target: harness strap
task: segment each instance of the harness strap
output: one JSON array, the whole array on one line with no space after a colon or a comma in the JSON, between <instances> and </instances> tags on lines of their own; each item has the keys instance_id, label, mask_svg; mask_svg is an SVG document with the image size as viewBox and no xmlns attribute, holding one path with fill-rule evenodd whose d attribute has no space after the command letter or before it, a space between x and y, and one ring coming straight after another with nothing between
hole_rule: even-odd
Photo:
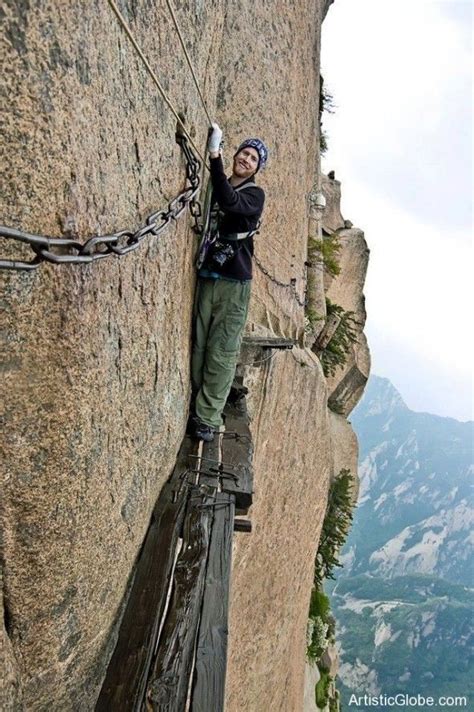
<instances>
[{"instance_id":1,"label":"harness strap","mask_svg":"<svg viewBox=\"0 0 474 712\"><path fill-rule=\"evenodd\" d=\"M224 235L221 235L221 239L233 241L246 239L248 237L252 237L258 230L260 226L261 221L259 221L256 227L248 232L232 233ZM234 188L237 193L250 187L255 187L255 183L251 182Z\"/></svg>"},{"instance_id":2,"label":"harness strap","mask_svg":"<svg viewBox=\"0 0 474 712\"><path fill-rule=\"evenodd\" d=\"M249 232L236 233L232 233L219 236L225 240L235 241L242 240L246 238L255 234L256 230L253 230Z\"/></svg>"}]
</instances>

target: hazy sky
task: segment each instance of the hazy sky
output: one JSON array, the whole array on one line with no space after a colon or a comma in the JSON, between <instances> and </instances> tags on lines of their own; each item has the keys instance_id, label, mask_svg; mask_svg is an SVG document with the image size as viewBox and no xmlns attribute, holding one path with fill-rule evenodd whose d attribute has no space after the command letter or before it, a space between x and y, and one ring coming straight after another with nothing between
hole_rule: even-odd
<instances>
[{"instance_id":1,"label":"hazy sky","mask_svg":"<svg viewBox=\"0 0 474 712\"><path fill-rule=\"evenodd\" d=\"M342 185L342 211L344 216L365 231L371 254L365 291L368 316L366 331L371 349L374 373L390 378L410 408L464 420L472 418L473 309L472 304L472 120L472 2L450 0L334 0L322 28L322 73L336 105L335 115L324 114L323 126L328 135L329 149L323 161L323 171L334 170Z\"/></svg>"}]
</instances>

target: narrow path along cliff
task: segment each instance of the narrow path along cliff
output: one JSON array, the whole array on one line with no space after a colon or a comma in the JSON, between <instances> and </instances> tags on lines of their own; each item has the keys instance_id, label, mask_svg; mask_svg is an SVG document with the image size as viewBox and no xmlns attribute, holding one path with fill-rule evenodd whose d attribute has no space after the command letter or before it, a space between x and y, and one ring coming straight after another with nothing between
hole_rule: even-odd
<instances>
[{"instance_id":1,"label":"narrow path along cliff","mask_svg":"<svg viewBox=\"0 0 474 712\"><path fill-rule=\"evenodd\" d=\"M190 397L190 356L196 246L194 203L208 178L198 154L204 154L209 123L166 2L121 2L120 11L189 134L185 142L195 159L175 139L177 121L108 3L49 4L30 11L10 2L3 13L6 168L1 194L0 260L34 264L28 269L1 269L4 306L5 452L2 511L4 623L0 638L5 664L1 693L5 710L93 710L100 694L137 569L136 565L159 497L174 470L185 433ZM297 7L246 0L236 3L177 3L175 12L208 112L225 129L227 161L242 137L259 133L271 149L268 170L258 177L267 197L264 221L255 242L256 263L249 317L237 375L245 386L253 455L252 531L232 537L225 710L303 710L307 624L315 555L331 480L345 467L356 474L357 443L347 417L361 396L371 361L363 332L365 317L363 286L369 253L362 233L341 216L339 180L320 174L320 43L322 22L331 2L306 0ZM292 349L263 348L258 339L292 342ZM329 267L327 244L336 245L338 271ZM159 556L167 544L157 541Z\"/></svg>"}]
</instances>

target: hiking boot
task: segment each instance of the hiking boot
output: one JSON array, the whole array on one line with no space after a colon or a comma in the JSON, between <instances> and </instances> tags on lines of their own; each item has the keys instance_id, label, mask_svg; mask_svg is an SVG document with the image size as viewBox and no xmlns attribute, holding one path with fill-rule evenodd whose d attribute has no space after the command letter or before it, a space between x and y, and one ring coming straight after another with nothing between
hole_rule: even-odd
<instances>
[{"instance_id":1,"label":"hiking boot","mask_svg":"<svg viewBox=\"0 0 474 712\"><path fill-rule=\"evenodd\" d=\"M202 440L206 442L212 442L214 439L215 429L203 422L197 419L196 418L195 425L193 436L195 439Z\"/></svg>"},{"instance_id":2,"label":"hiking boot","mask_svg":"<svg viewBox=\"0 0 474 712\"><path fill-rule=\"evenodd\" d=\"M227 404L236 406L249 392L247 387L240 385L238 386L232 386L230 390L229 394L227 398Z\"/></svg>"},{"instance_id":3,"label":"hiking boot","mask_svg":"<svg viewBox=\"0 0 474 712\"><path fill-rule=\"evenodd\" d=\"M198 420L195 415L191 412L189 415L186 427L186 434L191 436L194 434L197 424Z\"/></svg>"}]
</instances>

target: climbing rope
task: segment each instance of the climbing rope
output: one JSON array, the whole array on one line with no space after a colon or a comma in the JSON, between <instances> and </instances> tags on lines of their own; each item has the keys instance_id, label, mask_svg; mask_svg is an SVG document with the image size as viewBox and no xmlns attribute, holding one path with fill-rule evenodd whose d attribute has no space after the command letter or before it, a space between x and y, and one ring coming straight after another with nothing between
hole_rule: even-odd
<instances>
[{"instance_id":1,"label":"climbing rope","mask_svg":"<svg viewBox=\"0 0 474 712\"><path fill-rule=\"evenodd\" d=\"M191 61L181 32L177 20L171 0L166 0L167 5L171 15L184 53L203 107L210 124L212 124L212 120L210 116L203 96ZM261 272L275 284L281 288L290 289L292 295L300 307L306 306L306 296L302 299L298 294L296 288L296 278L292 278L288 284L277 279L269 272L254 254L254 259ZM112 2L113 0L108 0Z\"/></svg>"},{"instance_id":2,"label":"climbing rope","mask_svg":"<svg viewBox=\"0 0 474 712\"><path fill-rule=\"evenodd\" d=\"M177 118L181 125L183 125L176 111L170 102L146 59L135 40L126 22L115 4L114 0L107 0L116 14L133 45L144 62L147 68L162 94L164 99ZM178 23L171 0L166 0L167 5L174 23L175 27L191 73L203 107L208 119L209 124L213 124L209 113L202 93ZM289 289L292 295L300 307L304 307L306 303L306 296L301 298L296 289L296 278L292 278L288 284L277 279L269 272L254 254L255 262L263 274L276 285L282 288ZM186 131L185 131L196 151L197 149ZM198 151L198 155L204 160Z\"/></svg>"},{"instance_id":3,"label":"climbing rope","mask_svg":"<svg viewBox=\"0 0 474 712\"><path fill-rule=\"evenodd\" d=\"M169 10L173 20L174 24L190 70L203 107L208 119L210 125L212 124L212 120L209 113L195 73L194 68L191 61L181 33L171 1L172 0L166 0Z\"/></svg>"},{"instance_id":4,"label":"climbing rope","mask_svg":"<svg viewBox=\"0 0 474 712\"><path fill-rule=\"evenodd\" d=\"M160 92L165 102L174 115L186 136L205 166L207 167L205 160L185 127L181 117L171 102L153 70L133 35L125 19L121 13L114 0L107 0L110 6L114 12L122 27L137 53Z\"/></svg>"},{"instance_id":5,"label":"climbing rope","mask_svg":"<svg viewBox=\"0 0 474 712\"><path fill-rule=\"evenodd\" d=\"M37 269L40 264L45 261L57 264L87 264L113 255L122 256L138 248L143 240L149 235L158 236L167 229L172 221L176 221L189 205L191 214L194 218L197 226L197 220L200 215L200 204L196 199L200 184L200 162L189 147L185 136L177 134L176 139L185 154L187 178L190 184L182 192L169 202L167 210L159 210L149 214L143 226L135 230L125 229L111 234L91 237L84 244L73 238L56 238L32 234L0 225L0 237L27 244L36 255L30 262L17 260L0 260L0 269L24 270L29 271ZM65 248L70 254L64 254Z\"/></svg>"},{"instance_id":6,"label":"climbing rope","mask_svg":"<svg viewBox=\"0 0 474 712\"><path fill-rule=\"evenodd\" d=\"M60 264L64 263L79 264L89 263L113 255L122 256L138 248L145 237L150 234L157 236L166 229L172 220L177 220L189 203L191 215L195 218L195 231L199 232L198 219L201 215L201 205L195 198L200 186L200 164L187 144L186 138L201 159L205 167L209 170L204 158L194 142L183 122L182 118L168 97L157 76L133 35L130 28L114 0L107 0L116 17L170 110L174 114L183 135L176 138L186 156L186 170L190 186L169 203L168 210L161 210L151 213L143 226L134 231L125 229L109 235L91 237L84 243L68 238L56 238L33 234L0 225L0 237L28 244L36 256L29 262L18 260L0 260L0 269L7 269L33 271L44 261ZM211 125L212 121L202 93L170 0L166 0L171 15L183 50L204 110ZM275 278L255 255L255 262L262 273L278 287L289 289L299 306L304 307L307 300L299 296L296 289L296 278L292 278L288 284ZM62 254L65 248L77 254Z\"/></svg>"},{"instance_id":7,"label":"climbing rope","mask_svg":"<svg viewBox=\"0 0 474 712\"><path fill-rule=\"evenodd\" d=\"M196 146L185 125L181 116L170 101L157 76L142 51L114 0L107 0L131 43L168 106L177 120L179 128L176 139L185 154L187 179L190 185L168 204L168 209L155 211L146 218L145 224L135 230L126 229L110 234L90 237L84 244L73 238L57 238L29 233L9 227L0 225L0 237L27 244L35 254L31 261L0 259L0 269L8 269L20 271L31 271L37 269L41 263L45 261L57 264L87 264L112 255L122 256L138 248L142 241L150 234L157 236L165 230L173 220L177 220L188 205L195 222L194 229L199 232L198 219L201 215L201 206L196 198L200 185L200 172L201 164L188 145L188 141L201 159L204 166L208 168L202 155ZM185 52L202 101L205 106L190 59ZM169 5L181 41L185 50L183 40L172 9Z\"/></svg>"}]
</instances>

